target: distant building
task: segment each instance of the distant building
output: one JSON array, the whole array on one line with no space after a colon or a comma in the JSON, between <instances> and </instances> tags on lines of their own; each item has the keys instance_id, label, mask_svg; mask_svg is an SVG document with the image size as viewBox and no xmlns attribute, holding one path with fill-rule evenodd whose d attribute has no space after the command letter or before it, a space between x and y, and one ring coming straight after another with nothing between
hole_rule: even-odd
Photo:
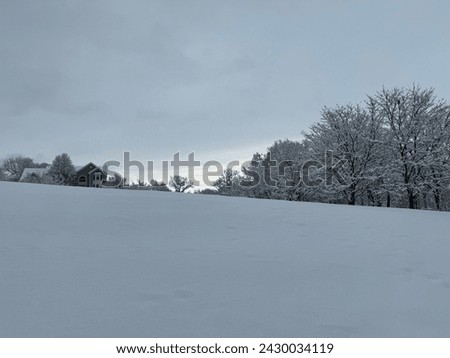
<instances>
[{"instance_id":1,"label":"distant building","mask_svg":"<svg viewBox=\"0 0 450 358\"><path fill-rule=\"evenodd\" d=\"M91 162L86 165L82 167L76 167L76 174L74 186L90 187L96 187L98 188L102 186L103 181L106 181L107 175L105 171Z\"/></svg>"},{"instance_id":2,"label":"distant building","mask_svg":"<svg viewBox=\"0 0 450 358\"><path fill-rule=\"evenodd\" d=\"M39 183L43 182L45 174L47 174L49 167L45 168L25 168L19 180L19 182Z\"/></svg>"}]
</instances>

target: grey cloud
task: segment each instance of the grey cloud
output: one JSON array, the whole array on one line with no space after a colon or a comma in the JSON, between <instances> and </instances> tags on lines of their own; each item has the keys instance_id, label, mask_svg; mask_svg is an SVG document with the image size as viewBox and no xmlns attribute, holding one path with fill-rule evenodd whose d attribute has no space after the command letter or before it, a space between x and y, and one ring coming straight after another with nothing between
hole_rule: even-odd
<instances>
[{"instance_id":1,"label":"grey cloud","mask_svg":"<svg viewBox=\"0 0 450 358\"><path fill-rule=\"evenodd\" d=\"M67 150L77 162L90 158L100 161L130 149L137 156L162 156L178 150L211 152L232 147L249 149L252 144L288 137L295 138L313 122L318 120L321 106L359 100L384 85L408 85L415 81L434 86L439 96L450 97L450 86L445 76L450 50L447 39L450 27L446 18L450 5L440 1L410 1L407 5L390 1L325 1L321 2L252 0L238 1L192 0L188 1L154 0L109 1L67 0L33 1L0 1L0 157L13 153L51 158L56 154Z\"/></svg>"}]
</instances>

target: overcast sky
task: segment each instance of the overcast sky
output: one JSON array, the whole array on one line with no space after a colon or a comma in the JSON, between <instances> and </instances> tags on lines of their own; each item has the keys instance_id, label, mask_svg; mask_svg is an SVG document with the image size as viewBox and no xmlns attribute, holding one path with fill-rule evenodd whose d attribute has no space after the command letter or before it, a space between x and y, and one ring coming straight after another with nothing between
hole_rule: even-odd
<instances>
[{"instance_id":1,"label":"overcast sky","mask_svg":"<svg viewBox=\"0 0 450 358\"><path fill-rule=\"evenodd\" d=\"M450 98L450 20L450 1L356 1L258 0L220 1L208 0L76 1L0 0L0 159L15 153L30 156L40 161L51 161L57 153L68 152L76 164L122 159L124 151L131 151L131 158L157 161L171 158L174 152L181 151L181 158L193 150L201 160L249 159L254 151L262 151L276 139L299 139L302 131L319 119L322 106L364 101L364 94L372 94L384 86L409 86L415 82L425 87L434 87L439 97Z\"/></svg>"}]
</instances>

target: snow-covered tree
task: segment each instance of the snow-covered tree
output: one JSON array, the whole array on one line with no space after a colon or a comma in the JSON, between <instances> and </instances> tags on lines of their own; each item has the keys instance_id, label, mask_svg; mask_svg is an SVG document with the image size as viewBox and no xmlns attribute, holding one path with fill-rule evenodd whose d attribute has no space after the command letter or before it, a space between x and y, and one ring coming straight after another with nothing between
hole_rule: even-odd
<instances>
[{"instance_id":1,"label":"snow-covered tree","mask_svg":"<svg viewBox=\"0 0 450 358\"><path fill-rule=\"evenodd\" d=\"M171 176L169 184L175 191L176 192L182 192L182 193L191 188L194 186L193 182L187 178L177 175L176 175L172 177Z\"/></svg>"},{"instance_id":2,"label":"snow-covered tree","mask_svg":"<svg viewBox=\"0 0 450 358\"><path fill-rule=\"evenodd\" d=\"M392 176L398 176L399 180L395 182L396 186L395 190L406 198L408 208L418 208L420 199L424 197L430 172L435 172L437 183L441 182L439 171L441 171L445 161L441 150L443 145L448 142L448 107L444 101L436 99L433 89L423 89L415 85L410 88L396 88L389 90L384 88L373 97L368 97L376 104L378 116L387 128L388 132L384 145L389 149L391 156L387 166Z\"/></svg>"},{"instance_id":3,"label":"snow-covered tree","mask_svg":"<svg viewBox=\"0 0 450 358\"><path fill-rule=\"evenodd\" d=\"M321 172L322 178L322 184L321 189L326 191L338 201L342 194L348 204L355 205L358 198L361 198L366 189L376 178L375 170L376 159L381 147L380 137L381 133L381 124L375 116L371 116L361 105L349 105L330 108L325 107L322 112L322 121L312 126L309 133L304 134L314 155L323 165ZM326 170L335 163L343 162L339 172L344 181L340 182L328 181Z\"/></svg>"},{"instance_id":4,"label":"snow-covered tree","mask_svg":"<svg viewBox=\"0 0 450 358\"><path fill-rule=\"evenodd\" d=\"M272 197L278 199L291 200L307 200L307 195L308 189L301 180L303 175L302 170L303 166L310 158L309 148L306 142L294 141L288 139L275 141L273 145L268 148L268 152L271 158L276 164L275 170L272 170L272 176L276 181L276 187Z\"/></svg>"},{"instance_id":5,"label":"snow-covered tree","mask_svg":"<svg viewBox=\"0 0 450 358\"><path fill-rule=\"evenodd\" d=\"M368 205L450 210L450 107L446 101L436 99L433 89L423 89L415 85L409 88L383 89L374 96L367 96L366 103L358 105L350 104L323 108L321 121L311 126L310 130L303 133L305 139L300 142L286 140L275 142L268 150L266 154L256 153L251 160L243 165L240 183L243 189L239 194L259 198L314 201ZM227 174L217 181L216 186L220 191L222 187L227 187Z\"/></svg>"},{"instance_id":6,"label":"snow-covered tree","mask_svg":"<svg viewBox=\"0 0 450 358\"><path fill-rule=\"evenodd\" d=\"M275 174L276 163L270 158L270 151L266 154L258 153L254 153L252 160L246 163L242 167L243 177L241 181L242 190L245 192L245 196L266 199L272 199L276 188L276 181L273 177Z\"/></svg>"},{"instance_id":7,"label":"snow-covered tree","mask_svg":"<svg viewBox=\"0 0 450 358\"><path fill-rule=\"evenodd\" d=\"M150 184L151 190L169 192L170 190L167 185L167 184L162 181L160 182L154 179L151 179Z\"/></svg>"},{"instance_id":8,"label":"snow-covered tree","mask_svg":"<svg viewBox=\"0 0 450 358\"><path fill-rule=\"evenodd\" d=\"M428 154L423 165L423 173L421 177L423 183L422 188L422 206L429 207L429 201L427 197L434 202L434 207L438 210L448 210L448 197L450 185L450 107L446 105L442 105L435 113L434 118L431 118L431 125L429 126L427 134L428 138Z\"/></svg>"},{"instance_id":9,"label":"snow-covered tree","mask_svg":"<svg viewBox=\"0 0 450 358\"><path fill-rule=\"evenodd\" d=\"M233 170L231 168L227 168L221 176L214 182L213 186L218 190L213 193L228 196L241 196L242 194L241 181L241 177L239 171Z\"/></svg>"},{"instance_id":10,"label":"snow-covered tree","mask_svg":"<svg viewBox=\"0 0 450 358\"><path fill-rule=\"evenodd\" d=\"M72 184L74 176L76 172L71 159L67 153L63 153L56 156L51 165L49 169L48 174L54 184L63 185L68 185Z\"/></svg>"},{"instance_id":11,"label":"snow-covered tree","mask_svg":"<svg viewBox=\"0 0 450 358\"><path fill-rule=\"evenodd\" d=\"M122 189L124 185L124 181L122 176L119 173L115 172L112 175L108 176L106 181L103 182L102 187ZM106 172L106 168L103 168L105 172Z\"/></svg>"},{"instance_id":12,"label":"snow-covered tree","mask_svg":"<svg viewBox=\"0 0 450 358\"><path fill-rule=\"evenodd\" d=\"M28 157L19 156L15 156L5 159L1 166L1 171L5 174L7 180L14 181L18 181L22 175L25 168L42 168L48 165L44 163L35 163L33 159Z\"/></svg>"}]
</instances>

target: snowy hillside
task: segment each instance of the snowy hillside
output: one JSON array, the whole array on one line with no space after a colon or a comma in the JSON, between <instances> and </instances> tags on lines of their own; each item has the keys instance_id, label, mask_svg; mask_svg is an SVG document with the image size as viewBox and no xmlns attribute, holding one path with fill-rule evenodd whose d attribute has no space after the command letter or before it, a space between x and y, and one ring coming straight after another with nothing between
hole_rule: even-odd
<instances>
[{"instance_id":1,"label":"snowy hillside","mask_svg":"<svg viewBox=\"0 0 450 358\"><path fill-rule=\"evenodd\" d=\"M450 214L438 212L284 202L168 193L89 189L0 182L0 337L392 337L450 337Z\"/></svg>"}]
</instances>

